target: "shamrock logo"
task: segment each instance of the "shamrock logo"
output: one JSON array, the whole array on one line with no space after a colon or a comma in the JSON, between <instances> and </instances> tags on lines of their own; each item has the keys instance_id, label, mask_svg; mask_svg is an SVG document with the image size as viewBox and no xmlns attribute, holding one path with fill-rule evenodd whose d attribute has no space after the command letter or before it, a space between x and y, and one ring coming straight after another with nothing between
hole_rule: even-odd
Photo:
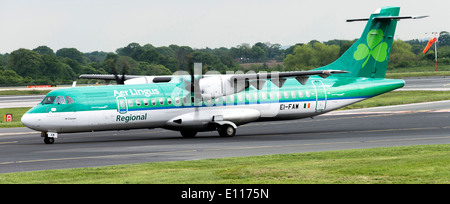
<instances>
[{"instance_id":1,"label":"shamrock logo","mask_svg":"<svg viewBox=\"0 0 450 204\"><path fill-rule=\"evenodd\" d=\"M364 64L363 62L362 68L364 68L370 57L371 55L377 62L382 62L386 60L387 54L388 44L385 42L381 43L382 40L384 35L383 30L379 29L372 29L367 36L367 46L366 44L362 44L358 45L357 49L354 53L354 59L358 61L361 60L365 59Z\"/></svg>"}]
</instances>

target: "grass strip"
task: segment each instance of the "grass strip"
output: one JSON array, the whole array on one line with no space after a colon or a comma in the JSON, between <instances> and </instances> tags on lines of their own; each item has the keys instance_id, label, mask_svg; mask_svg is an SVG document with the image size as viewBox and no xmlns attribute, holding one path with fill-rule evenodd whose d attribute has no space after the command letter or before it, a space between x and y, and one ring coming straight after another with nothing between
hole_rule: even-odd
<instances>
[{"instance_id":1,"label":"grass strip","mask_svg":"<svg viewBox=\"0 0 450 204\"><path fill-rule=\"evenodd\" d=\"M49 93L51 91L49 90L29 90L25 91L13 90L0 90L0 95L45 95Z\"/></svg>"},{"instance_id":2,"label":"grass strip","mask_svg":"<svg viewBox=\"0 0 450 204\"><path fill-rule=\"evenodd\" d=\"M26 108L1 108L0 111L0 115L1 119L0 124L0 128L7 128L20 127L24 127L21 121L22 116L31 108L28 107L24 107ZM5 122L4 119L5 114L13 114L13 122Z\"/></svg>"},{"instance_id":3,"label":"grass strip","mask_svg":"<svg viewBox=\"0 0 450 204\"><path fill-rule=\"evenodd\" d=\"M450 144L443 145L429 145L394 147L332 151L275 155L229 158L199 160L193 161L161 162L111 166L105 167L52 170L16 173L0 174L0 183L4 184L11 183L102 183L133 183L156 184L160 183L169 184L269 184L336 183L381 184L402 183L450 184Z\"/></svg>"}]
</instances>

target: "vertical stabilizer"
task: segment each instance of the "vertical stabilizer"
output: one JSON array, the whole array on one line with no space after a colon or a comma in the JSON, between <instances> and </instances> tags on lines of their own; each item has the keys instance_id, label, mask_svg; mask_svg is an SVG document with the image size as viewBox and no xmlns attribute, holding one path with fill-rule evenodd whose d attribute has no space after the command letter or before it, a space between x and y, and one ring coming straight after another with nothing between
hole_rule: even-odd
<instances>
[{"instance_id":1,"label":"vertical stabilizer","mask_svg":"<svg viewBox=\"0 0 450 204\"><path fill-rule=\"evenodd\" d=\"M384 78L386 73L388 63L394 37L397 21L402 18L399 16L400 7L384 7L379 9L367 19L359 19L349 20L349 22L354 21L368 21L366 26L360 38L338 59L334 62L326 66L316 69L319 70L345 70L350 73L345 74L341 74L337 77L359 77Z\"/></svg>"}]
</instances>

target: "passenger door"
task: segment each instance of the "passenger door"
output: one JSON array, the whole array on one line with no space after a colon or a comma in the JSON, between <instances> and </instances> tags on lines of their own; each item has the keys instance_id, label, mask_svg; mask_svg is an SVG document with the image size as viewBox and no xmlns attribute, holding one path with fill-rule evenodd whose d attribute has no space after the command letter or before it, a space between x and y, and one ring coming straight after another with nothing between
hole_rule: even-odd
<instances>
[{"instance_id":1,"label":"passenger door","mask_svg":"<svg viewBox=\"0 0 450 204\"><path fill-rule=\"evenodd\" d=\"M119 112L121 114L126 114L128 111L128 102L125 96L117 96L116 100L117 104L117 112Z\"/></svg>"},{"instance_id":2,"label":"passenger door","mask_svg":"<svg viewBox=\"0 0 450 204\"><path fill-rule=\"evenodd\" d=\"M316 107L315 111L318 112L323 112L326 108L327 102L327 98L326 89L324 85L323 84L322 80L313 80L312 83L313 84L316 96Z\"/></svg>"}]
</instances>

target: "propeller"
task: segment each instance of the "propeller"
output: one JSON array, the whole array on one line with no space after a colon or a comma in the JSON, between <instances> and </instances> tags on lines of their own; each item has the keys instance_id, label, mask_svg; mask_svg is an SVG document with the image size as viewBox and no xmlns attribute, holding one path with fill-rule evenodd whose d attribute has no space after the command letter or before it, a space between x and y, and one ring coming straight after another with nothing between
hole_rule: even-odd
<instances>
[{"instance_id":1,"label":"propeller","mask_svg":"<svg viewBox=\"0 0 450 204\"><path fill-rule=\"evenodd\" d=\"M108 62L111 70L115 78L116 82L118 85L122 85L125 84L126 76L125 77L126 73L127 66L123 66L121 75L120 77L116 68L116 64L114 59L109 59Z\"/></svg>"},{"instance_id":2,"label":"propeller","mask_svg":"<svg viewBox=\"0 0 450 204\"><path fill-rule=\"evenodd\" d=\"M192 58L192 54L191 54L189 55L188 56L188 60L190 72L190 76L191 80L190 81L186 86L186 90L190 91L191 93L191 98L195 101L191 101L195 104L202 99L202 93L200 87L200 81L203 77L202 72L202 63L194 63Z\"/></svg>"}]
</instances>

